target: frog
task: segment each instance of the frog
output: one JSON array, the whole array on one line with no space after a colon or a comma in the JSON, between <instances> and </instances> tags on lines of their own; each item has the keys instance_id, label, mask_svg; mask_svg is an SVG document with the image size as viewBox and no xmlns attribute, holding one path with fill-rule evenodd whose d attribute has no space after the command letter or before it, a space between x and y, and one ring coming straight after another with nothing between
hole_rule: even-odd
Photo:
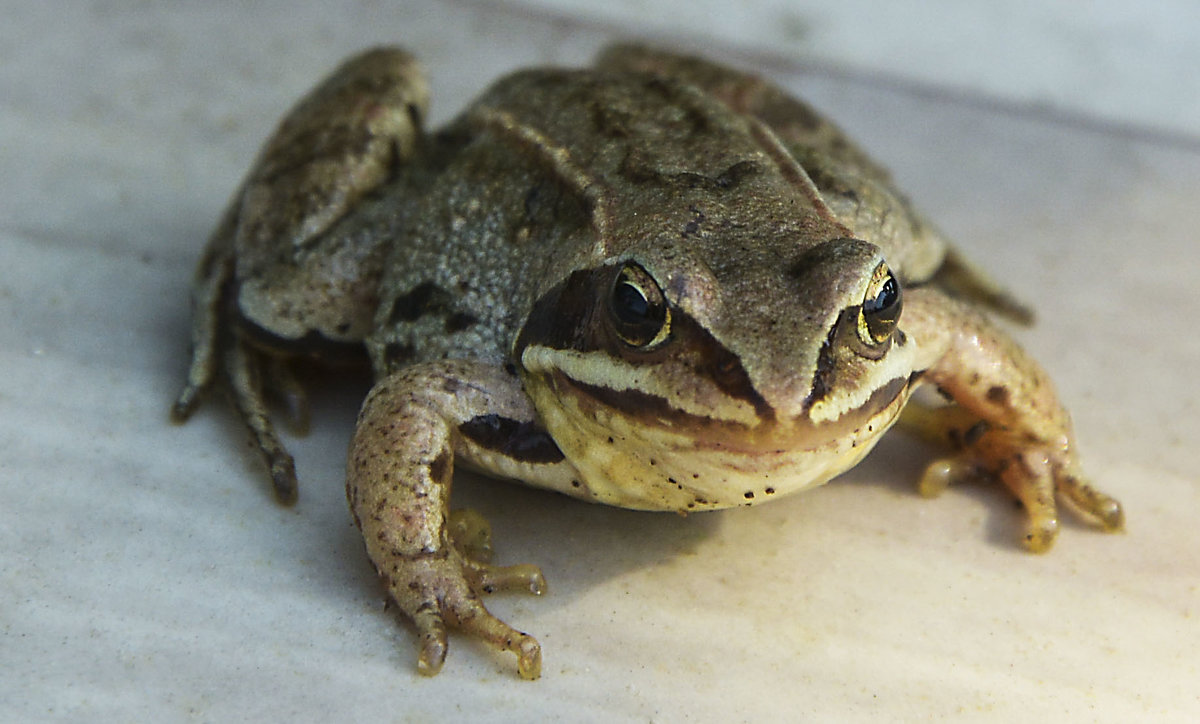
<instances>
[{"instance_id":1,"label":"frog","mask_svg":"<svg viewBox=\"0 0 1200 724\"><path fill-rule=\"evenodd\" d=\"M519 69L497 81L440 130L424 131L431 89L415 56L395 46L369 49L347 60L285 114L235 193L201 256L193 285L192 363L171 415L185 421L213 387L223 387L261 454L279 502L295 503L298 487L294 462L275 429L273 404L285 402L289 420L307 420L306 395L293 366L312 360L336 373L347 360L369 363L373 378L348 447L345 487L351 514L390 601L416 627L418 672L435 675L444 667L451 628L515 655L519 677L535 680L542 670L541 644L489 612L482 597L497 590L547 591L538 566L493 564L490 529L479 514L450 509L454 470L466 469L622 508L686 514L759 504L825 483L858 463L897 421L947 446L919 478L918 489L932 496L962 477L994 478L1009 488L1026 512L1025 547L1043 553L1056 539L1060 502L1104 532L1124 528L1123 507L1084 478L1069 415L1044 370L995 318L1027 323L1032 315L919 212L885 169L815 108L759 75L688 54L621 43L601 52L592 67ZM912 396L922 386L935 391L931 401Z\"/></svg>"}]
</instances>

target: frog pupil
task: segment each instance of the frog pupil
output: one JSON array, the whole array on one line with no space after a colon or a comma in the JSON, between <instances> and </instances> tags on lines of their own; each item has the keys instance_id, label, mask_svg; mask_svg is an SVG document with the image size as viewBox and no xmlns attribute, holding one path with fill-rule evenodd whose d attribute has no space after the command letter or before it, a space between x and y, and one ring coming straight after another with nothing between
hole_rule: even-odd
<instances>
[{"instance_id":1,"label":"frog pupil","mask_svg":"<svg viewBox=\"0 0 1200 724\"><path fill-rule=\"evenodd\" d=\"M610 319L617 334L625 343L635 347L644 347L656 341L668 326L669 311L657 284L640 266L630 263L623 268L611 289L608 302Z\"/></svg>"},{"instance_id":2,"label":"frog pupil","mask_svg":"<svg viewBox=\"0 0 1200 724\"><path fill-rule=\"evenodd\" d=\"M864 312L870 315L882 312L890 308L897 302L899 295L899 288L894 277L890 276L879 291L875 298L867 302L864 306Z\"/></svg>"},{"instance_id":3,"label":"frog pupil","mask_svg":"<svg viewBox=\"0 0 1200 724\"><path fill-rule=\"evenodd\" d=\"M877 345L885 343L890 337L898 322L901 309L901 287L890 271L883 267L882 272L887 275L872 296L865 298L861 307L861 323L865 328L859 327L863 341L869 345Z\"/></svg>"},{"instance_id":4,"label":"frog pupil","mask_svg":"<svg viewBox=\"0 0 1200 724\"><path fill-rule=\"evenodd\" d=\"M649 303L640 289L632 283L626 282L621 282L614 288L614 310L621 321L627 324L637 324L645 322L649 315Z\"/></svg>"}]
</instances>

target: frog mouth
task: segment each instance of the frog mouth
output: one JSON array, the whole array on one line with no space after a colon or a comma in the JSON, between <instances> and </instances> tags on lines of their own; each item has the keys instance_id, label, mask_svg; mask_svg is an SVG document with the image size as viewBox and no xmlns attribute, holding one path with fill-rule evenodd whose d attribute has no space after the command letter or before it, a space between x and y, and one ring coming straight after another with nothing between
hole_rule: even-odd
<instances>
[{"instance_id":1,"label":"frog mouth","mask_svg":"<svg viewBox=\"0 0 1200 724\"><path fill-rule=\"evenodd\" d=\"M634 389L617 389L588 383L573 379L561 370L554 370L548 376L557 396L572 400L578 413L597 421L614 414L621 416L635 429L642 429L656 437L662 434L689 438L692 448L747 454L757 454L822 448L834 441L846 439L866 441L875 438L893 423L919 377L919 373L892 379L877 388L864 403L834 419L814 421L803 414L794 418L777 420L772 409L760 410L756 423L695 413L675 406L667 398Z\"/></svg>"}]
</instances>

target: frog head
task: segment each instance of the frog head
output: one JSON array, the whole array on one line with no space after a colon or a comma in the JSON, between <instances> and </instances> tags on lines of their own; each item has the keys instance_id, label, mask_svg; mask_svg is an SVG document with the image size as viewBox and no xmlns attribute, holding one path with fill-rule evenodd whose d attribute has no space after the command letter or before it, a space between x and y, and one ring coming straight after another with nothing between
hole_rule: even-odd
<instances>
[{"instance_id":1,"label":"frog head","mask_svg":"<svg viewBox=\"0 0 1200 724\"><path fill-rule=\"evenodd\" d=\"M615 257L570 273L538 298L514 347L527 390L551 435L600 499L627 507L690 510L752 503L823 482L856 463L894 421L912 386L914 343L900 330L902 287L875 244L841 236L807 216L760 218L761 227L713 222L711 233L678 234L683 215L662 212L641 226ZM719 219L719 209L705 209L704 219ZM833 236L814 240L814 227ZM693 218L702 206L684 205ZM660 229L658 236L647 234L647 223Z\"/></svg>"}]
</instances>

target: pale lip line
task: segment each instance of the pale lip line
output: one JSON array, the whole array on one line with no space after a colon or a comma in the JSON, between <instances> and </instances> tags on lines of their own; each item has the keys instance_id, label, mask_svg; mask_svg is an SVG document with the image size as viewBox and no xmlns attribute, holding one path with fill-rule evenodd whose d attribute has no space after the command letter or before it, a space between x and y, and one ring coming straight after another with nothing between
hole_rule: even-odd
<instances>
[{"instance_id":1,"label":"pale lip line","mask_svg":"<svg viewBox=\"0 0 1200 724\"><path fill-rule=\"evenodd\" d=\"M865 404L838 418L815 423L805 417L799 416L782 423L774 419L760 419L752 426L742 422L698 415L672 406L666 398L632 390L617 391L574 380L559 368L551 372L560 391L568 391L577 401L585 399L625 418L633 423L665 431L688 440L691 449L742 455L766 455L787 453L805 449L816 450L849 435L855 435L865 442L877 437L894 423L915 382L915 375L895 378L872 393Z\"/></svg>"}]
</instances>

